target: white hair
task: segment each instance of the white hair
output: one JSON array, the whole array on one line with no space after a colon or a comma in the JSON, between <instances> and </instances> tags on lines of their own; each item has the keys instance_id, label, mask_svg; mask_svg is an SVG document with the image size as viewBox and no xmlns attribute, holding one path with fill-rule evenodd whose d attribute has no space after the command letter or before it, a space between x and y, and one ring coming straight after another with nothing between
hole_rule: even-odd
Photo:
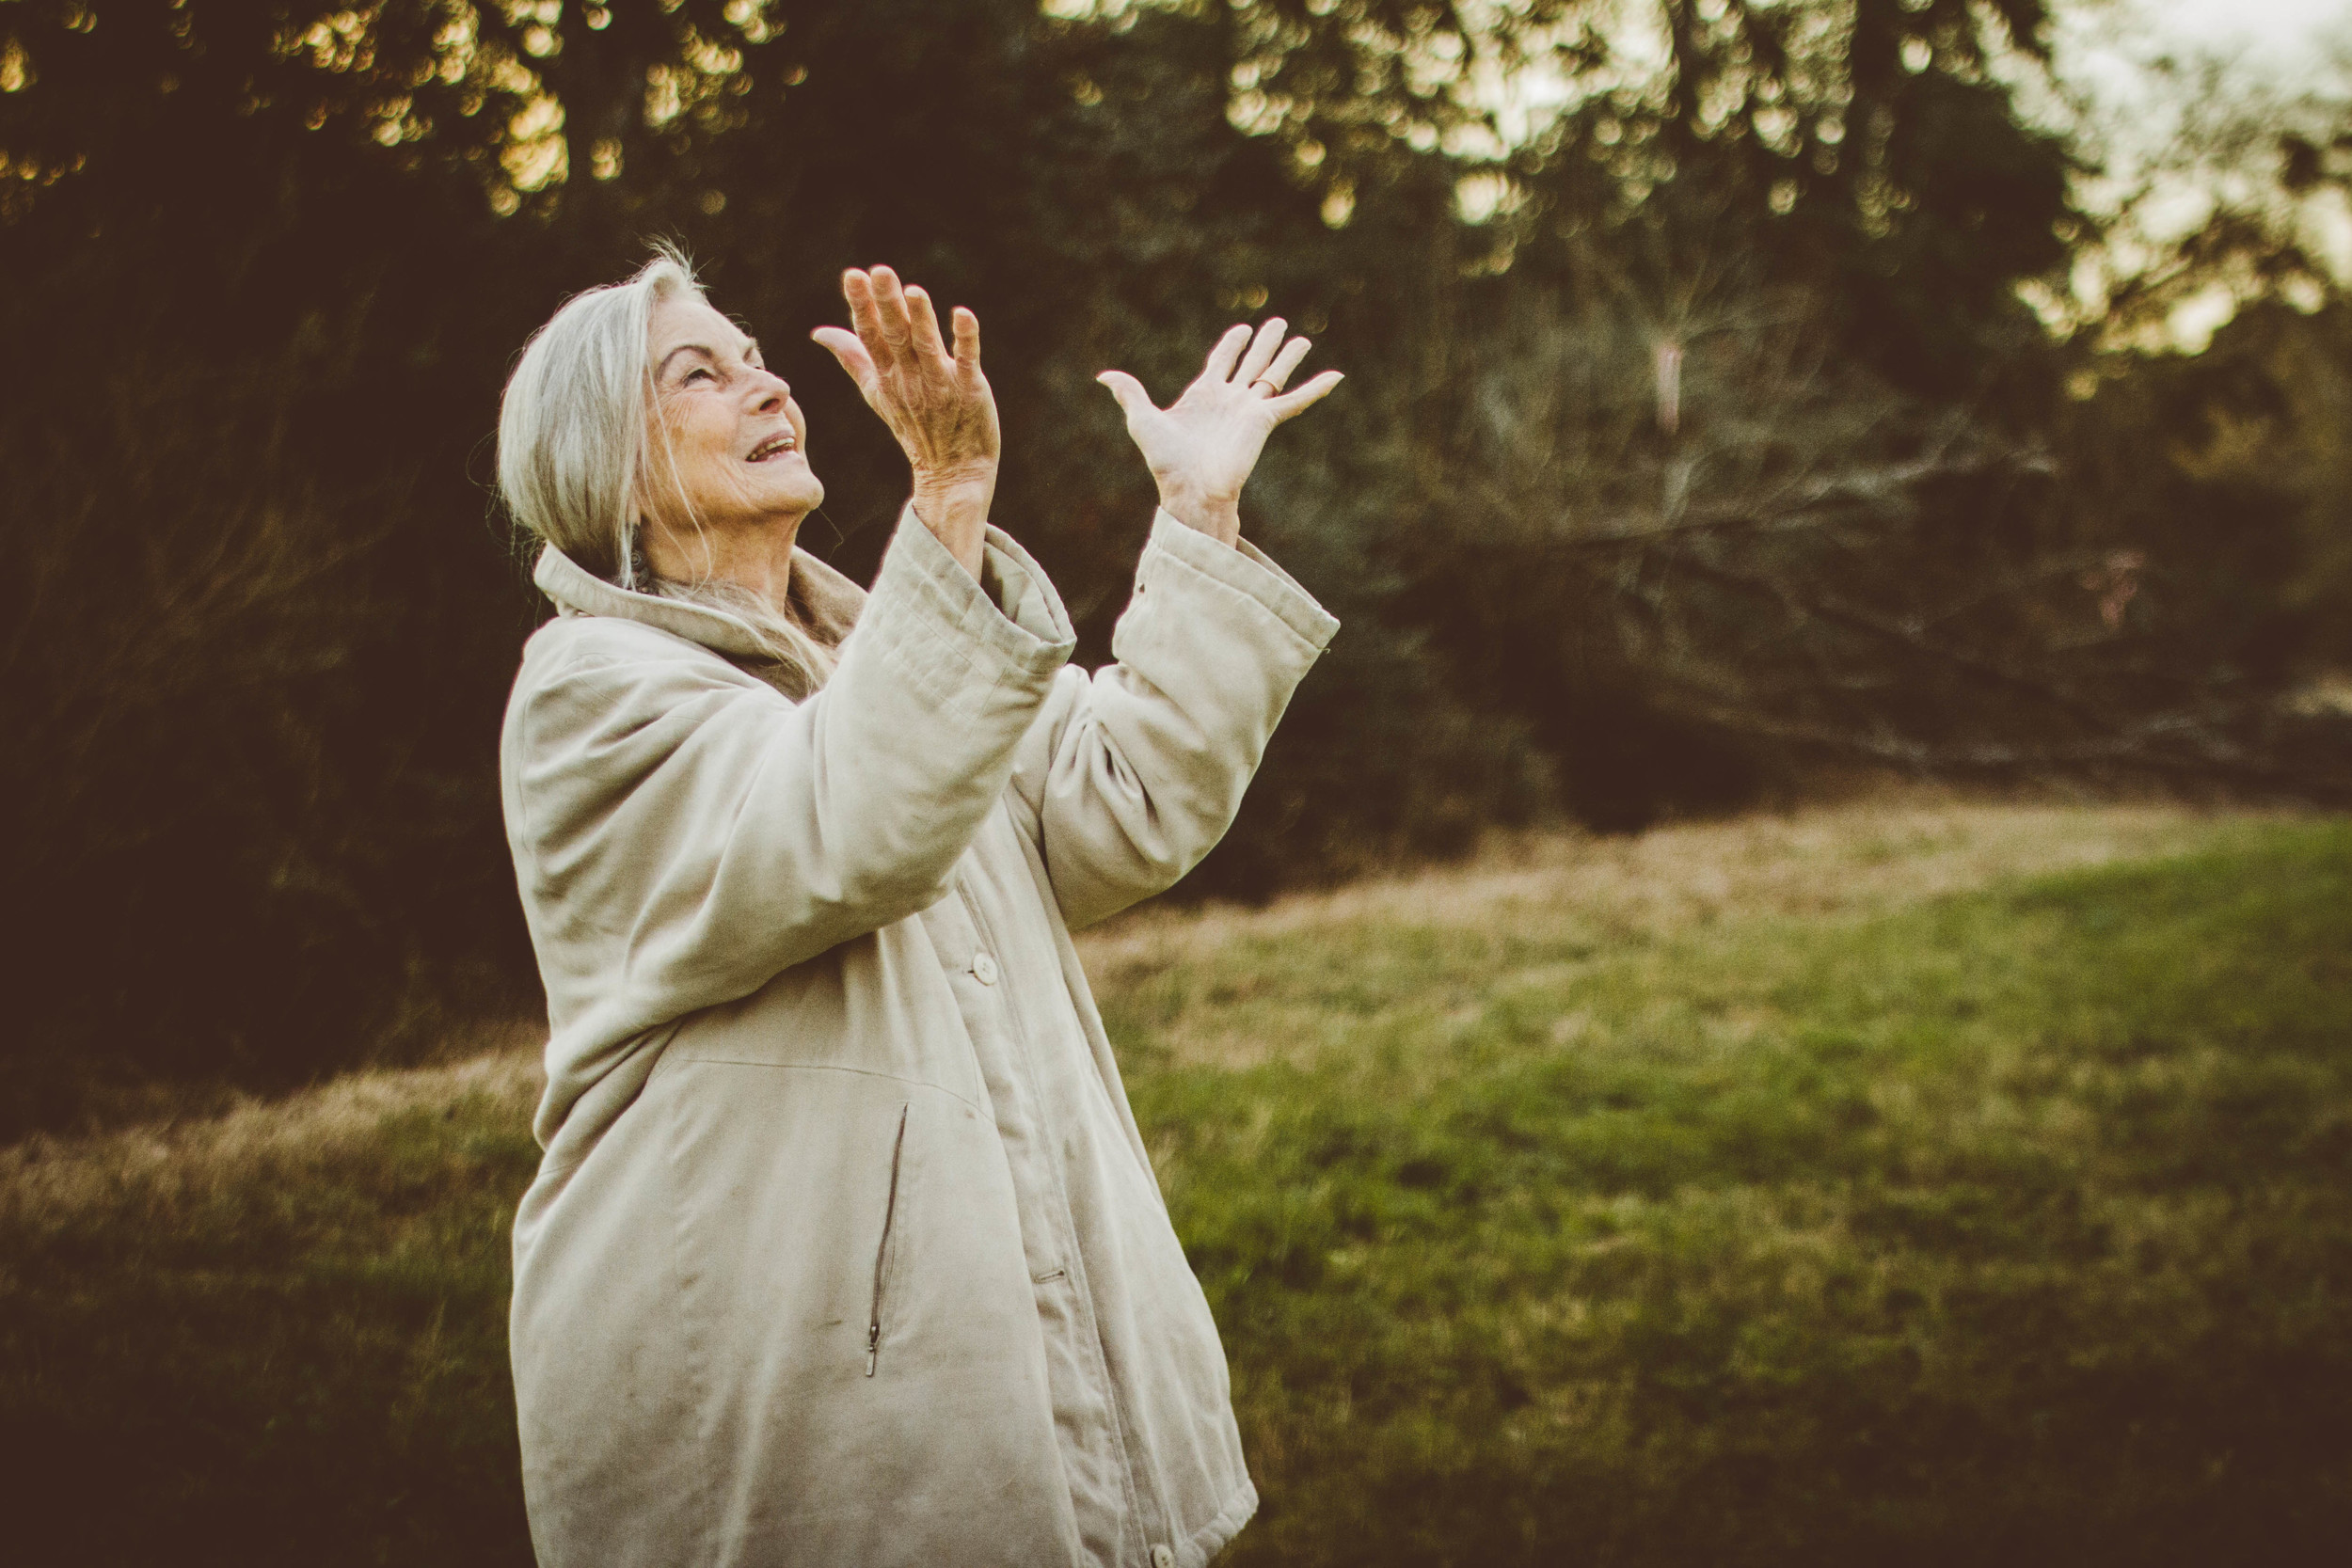
<instances>
[{"instance_id":1,"label":"white hair","mask_svg":"<svg viewBox=\"0 0 2352 1568\"><path fill-rule=\"evenodd\" d=\"M566 301L527 343L503 391L498 438L498 488L516 523L588 571L622 588L706 605L747 623L767 653L801 688L814 689L831 672L834 655L766 596L720 577L675 582L652 574L639 542L647 496L661 483L699 536L702 525L678 483L676 458L656 412L649 324L657 305L676 296L705 297L687 256L667 242L656 242L655 254L628 281L587 290Z\"/></svg>"}]
</instances>

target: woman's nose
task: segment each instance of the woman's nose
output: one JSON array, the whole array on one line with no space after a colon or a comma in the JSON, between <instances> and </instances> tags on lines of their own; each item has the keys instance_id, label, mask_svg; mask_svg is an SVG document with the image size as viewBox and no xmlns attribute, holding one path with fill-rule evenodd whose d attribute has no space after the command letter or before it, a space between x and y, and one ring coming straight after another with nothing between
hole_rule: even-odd
<instances>
[{"instance_id":1,"label":"woman's nose","mask_svg":"<svg viewBox=\"0 0 2352 1568\"><path fill-rule=\"evenodd\" d=\"M780 410L790 393L789 385L783 378L763 368L757 371L755 411L766 413Z\"/></svg>"}]
</instances>

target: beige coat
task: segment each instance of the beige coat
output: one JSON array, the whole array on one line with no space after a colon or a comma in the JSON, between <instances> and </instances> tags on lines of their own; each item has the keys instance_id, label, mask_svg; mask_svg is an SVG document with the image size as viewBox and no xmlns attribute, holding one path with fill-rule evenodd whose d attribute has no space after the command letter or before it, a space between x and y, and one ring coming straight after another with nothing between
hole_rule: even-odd
<instances>
[{"instance_id":1,"label":"beige coat","mask_svg":"<svg viewBox=\"0 0 2352 1568\"><path fill-rule=\"evenodd\" d=\"M820 612L856 620L829 684L797 704L735 662L755 650L743 625L719 612L619 590L549 550L535 578L563 611L529 641L503 730L502 792L512 850L549 1004L548 1087L535 1125L546 1158L516 1220L512 1344L530 1524L544 1568L912 1564L1199 1568L1254 1512L1217 1332L1172 1229L1069 932L1174 882L1225 831L1286 702L1337 624L1267 559L1158 515L1106 669L1079 671L1059 597L1025 552L993 528L977 581L908 513L868 595L805 554L793 570Z\"/></svg>"}]
</instances>

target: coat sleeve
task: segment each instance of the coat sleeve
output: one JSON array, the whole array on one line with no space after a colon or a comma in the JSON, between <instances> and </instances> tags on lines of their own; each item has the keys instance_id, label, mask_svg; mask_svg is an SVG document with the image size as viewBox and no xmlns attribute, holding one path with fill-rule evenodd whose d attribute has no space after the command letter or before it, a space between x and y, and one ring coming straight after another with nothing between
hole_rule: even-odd
<instances>
[{"instance_id":1,"label":"coat sleeve","mask_svg":"<svg viewBox=\"0 0 2352 1568\"><path fill-rule=\"evenodd\" d=\"M536 672L529 656L509 732L509 821L557 1035L607 1040L755 990L778 972L925 908L944 895L956 862L1006 787L1017 744L1033 723L1073 644L1011 619L910 513L901 524L830 682L798 705L699 646L634 622L574 616Z\"/></svg>"},{"instance_id":2,"label":"coat sleeve","mask_svg":"<svg viewBox=\"0 0 2352 1568\"><path fill-rule=\"evenodd\" d=\"M1157 514L1131 599L1113 634L1114 662L1091 673L1066 668L1057 676L1043 713L1020 747L1012 780L1065 921L1073 929L1099 920L1175 882L1212 848L1229 826L1293 690L1335 633L1339 623L1253 545L1230 547L1162 513Z\"/></svg>"}]
</instances>

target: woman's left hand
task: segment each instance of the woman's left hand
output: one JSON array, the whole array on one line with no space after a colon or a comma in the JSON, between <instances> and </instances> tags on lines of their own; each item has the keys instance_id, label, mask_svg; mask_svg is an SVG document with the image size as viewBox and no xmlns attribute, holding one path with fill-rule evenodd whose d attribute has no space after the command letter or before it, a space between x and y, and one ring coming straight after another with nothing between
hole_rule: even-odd
<instances>
[{"instance_id":1,"label":"woman's left hand","mask_svg":"<svg viewBox=\"0 0 2352 1568\"><path fill-rule=\"evenodd\" d=\"M975 313L960 306L952 311L953 347L949 353L928 294L918 287L903 286L892 268L846 271L843 286L855 331L827 325L810 336L834 356L899 442L912 466L915 514L969 571L979 574L984 532L997 473L1000 436L993 392L980 369L979 325Z\"/></svg>"},{"instance_id":2,"label":"woman's left hand","mask_svg":"<svg viewBox=\"0 0 2352 1568\"><path fill-rule=\"evenodd\" d=\"M1203 372L1165 410L1154 405L1138 381L1121 371L1106 371L1097 377L1120 402L1130 436L1141 451L1159 487L1161 506L1182 521L1230 545L1239 536L1238 497L1273 429L1328 394L1343 376L1327 370L1288 394L1281 389L1311 345L1304 337L1284 341L1285 322L1278 317L1266 320L1253 335L1247 324L1233 326L1210 352Z\"/></svg>"}]
</instances>

